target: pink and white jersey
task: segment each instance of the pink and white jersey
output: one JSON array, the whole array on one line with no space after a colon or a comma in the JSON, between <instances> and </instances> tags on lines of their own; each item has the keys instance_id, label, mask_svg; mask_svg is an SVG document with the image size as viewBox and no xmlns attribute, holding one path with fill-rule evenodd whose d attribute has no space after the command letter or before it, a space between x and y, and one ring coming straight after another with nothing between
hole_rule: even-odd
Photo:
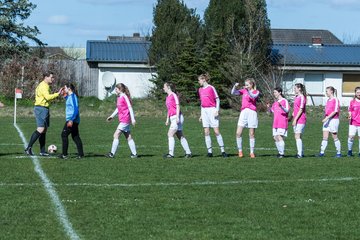
<instances>
[{"instance_id":1,"label":"pink and white jersey","mask_svg":"<svg viewBox=\"0 0 360 240\"><path fill-rule=\"evenodd\" d=\"M121 93L117 99L117 110L118 114L119 122L124 123L131 123L132 120L134 120L133 112L132 111L132 107L129 99L126 94L122 93Z\"/></svg>"},{"instance_id":2,"label":"pink and white jersey","mask_svg":"<svg viewBox=\"0 0 360 240\"><path fill-rule=\"evenodd\" d=\"M216 107L216 99L218 99L219 98L217 93L214 87L210 85L205 86L207 87L203 87L199 88L199 94L201 103L201 107L205 108Z\"/></svg>"},{"instance_id":3,"label":"pink and white jersey","mask_svg":"<svg viewBox=\"0 0 360 240\"><path fill-rule=\"evenodd\" d=\"M176 115L177 104L178 105L179 105L179 101L178 96L174 93L172 93L166 97L166 104L168 112L168 116L170 117Z\"/></svg>"},{"instance_id":4,"label":"pink and white jersey","mask_svg":"<svg viewBox=\"0 0 360 240\"><path fill-rule=\"evenodd\" d=\"M271 108L271 112L273 112L274 116L273 124L273 128L278 128L287 129L288 127L288 114L290 110L290 107L288 102L287 99L283 98L275 102L274 102ZM279 105L280 103L281 107Z\"/></svg>"},{"instance_id":5,"label":"pink and white jersey","mask_svg":"<svg viewBox=\"0 0 360 240\"><path fill-rule=\"evenodd\" d=\"M352 100L351 100L348 111L351 113L350 125L359 126L360 126L360 100L354 99Z\"/></svg>"},{"instance_id":6,"label":"pink and white jersey","mask_svg":"<svg viewBox=\"0 0 360 240\"><path fill-rule=\"evenodd\" d=\"M339 119L340 108L340 104L339 99L334 97L335 98L329 98L327 101L325 108L325 116L329 116L330 115L334 112L338 112L331 118L335 119Z\"/></svg>"},{"instance_id":7,"label":"pink and white jersey","mask_svg":"<svg viewBox=\"0 0 360 240\"><path fill-rule=\"evenodd\" d=\"M294 101L294 106L293 117L296 117L301 108L303 111L297 122L297 124L306 124L306 99L304 95L296 95Z\"/></svg>"},{"instance_id":8,"label":"pink and white jersey","mask_svg":"<svg viewBox=\"0 0 360 240\"><path fill-rule=\"evenodd\" d=\"M259 91L257 90L249 91L246 89L240 89L242 90L238 90L240 96L241 94L242 96L242 103L241 110L243 110L247 108L251 110L256 111L256 101L259 95Z\"/></svg>"}]
</instances>

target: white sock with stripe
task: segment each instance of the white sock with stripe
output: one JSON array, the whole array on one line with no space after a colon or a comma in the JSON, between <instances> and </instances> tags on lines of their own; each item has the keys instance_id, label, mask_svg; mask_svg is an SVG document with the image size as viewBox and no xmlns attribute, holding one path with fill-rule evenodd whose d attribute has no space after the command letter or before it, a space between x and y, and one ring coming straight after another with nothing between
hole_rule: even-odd
<instances>
[{"instance_id":1,"label":"white sock with stripe","mask_svg":"<svg viewBox=\"0 0 360 240\"><path fill-rule=\"evenodd\" d=\"M205 141L208 153L212 153L212 146L210 134L209 136L205 136Z\"/></svg>"},{"instance_id":2,"label":"white sock with stripe","mask_svg":"<svg viewBox=\"0 0 360 240\"><path fill-rule=\"evenodd\" d=\"M135 155L137 155L136 147L135 143L133 139L132 139L128 141L128 145L132 154Z\"/></svg>"},{"instance_id":3,"label":"white sock with stripe","mask_svg":"<svg viewBox=\"0 0 360 240\"><path fill-rule=\"evenodd\" d=\"M111 151L111 152L114 156L116 152L119 144L119 139L113 139L113 141Z\"/></svg>"}]
</instances>

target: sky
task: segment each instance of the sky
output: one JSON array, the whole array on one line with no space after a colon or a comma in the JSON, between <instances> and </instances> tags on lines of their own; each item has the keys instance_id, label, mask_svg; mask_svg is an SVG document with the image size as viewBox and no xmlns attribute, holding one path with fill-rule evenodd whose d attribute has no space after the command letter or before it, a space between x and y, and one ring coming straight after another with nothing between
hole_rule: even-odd
<instances>
[{"instance_id":1,"label":"sky","mask_svg":"<svg viewBox=\"0 0 360 240\"><path fill-rule=\"evenodd\" d=\"M142 35L150 34L152 27L153 8L157 0L38 0L29 0L38 6L24 24L31 26L37 26L42 33L37 37L50 46L71 47L86 47L86 40L106 40L107 36L131 36L134 32L138 32ZM331 30L339 39L348 43L360 43L360 29L357 25L360 21L360 0L267 0L268 14L272 28L320 29ZM199 15L202 17L210 0L184 0L188 7L195 8Z\"/></svg>"}]
</instances>

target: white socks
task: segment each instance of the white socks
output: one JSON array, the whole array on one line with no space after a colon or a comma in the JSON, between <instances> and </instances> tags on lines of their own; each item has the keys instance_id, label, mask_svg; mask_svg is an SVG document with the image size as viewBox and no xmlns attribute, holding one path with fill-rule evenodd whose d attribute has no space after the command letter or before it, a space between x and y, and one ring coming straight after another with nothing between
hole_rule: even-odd
<instances>
[{"instance_id":1,"label":"white socks","mask_svg":"<svg viewBox=\"0 0 360 240\"><path fill-rule=\"evenodd\" d=\"M183 148L186 154L191 154L191 152L187 141L185 137L181 137L181 140L180 141Z\"/></svg>"},{"instance_id":2,"label":"white socks","mask_svg":"<svg viewBox=\"0 0 360 240\"><path fill-rule=\"evenodd\" d=\"M113 139L113 141L111 151L111 152L114 156L116 152L119 144L119 139Z\"/></svg>"},{"instance_id":3,"label":"white socks","mask_svg":"<svg viewBox=\"0 0 360 240\"><path fill-rule=\"evenodd\" d=\"M250 153L254 153L255 142L255 138L250 138L249 143L250 141Z\"/></svg>"},{"instance_id":4,"label":"white socks","mask_svg":"<svg viewBox=\"0 0 360 240\"><path fill-rule=\"evenodd\" d=\"M169 154L173 156L174 156L174 153L175 141L174 137L170 137L168 138L169 150Z\"/></svg>"},{"instance_id":5,"label":"white socks","mask_svg":"<svg viewBox=\"0 0 360 240\"><path fill-rule=\"evenodd\" d=\"M137 154L135 143L133 139L132 139L128 141L128 145L132 154L134 155L138 155Z\"/></svg>"},{"instance_id":6,"label":"white socks","mask_svg":"<svg viewBox=\"0 0 360 240\"><path fill-rule=\"evenodd\" d=\"M335 149L336 147L337 154L341 154L341 143L339 139L334 139Z\"/></svg>"},{"instance_id":7,"label":"white socks","mask_svg":"<svg viewBox=\"0 0 360 240\"><path fill-rule=\"evenodd\" d=\"M285 147L285 143L282 139L282 141L277 142L278 151L280 155L284 155Z\"/></svg>"},{"instance_id":8,"label":"white socks","mask_svg":"<svg viewBox=\"0 0 360 240\"><path fill-rule=\"evenodd\" d=\"M350 138L348 138L348 150L351 151L353 146L354 140ZM360 140L359 142L359 150L360 148Z\"/></svg>"},{"instance_id":9,"label":"white socks","mask_svg":"<svg viewBox=\"0 0 360 240\"><path fill-rule=\"evenodd\" d=\"M237 137L236 139L238 151L242 151L242 137Z\"/></svg>"},{"instance_id":10,"label":"white socks","mask_svg":"<svg viewBox=\"0 0 360 240\"><path fill-rule=\"evenodd\" d=\"M302 139L296 139L296 144L298 153L296 153L300 156L302 156L303 152L303 146Z\"/></svg>"},{"instance_id":11,"label":"white socks","mask_svg":"<svg viewBox=\"0 0 360 240\"><path fill-rule=\"evenodd\" d=\"M212 146L210 134L209 136L205 136L205 141L208 152L208 153L212 153Z\"/></svg>"},{"instance_id":12,"label":"white socks","mask_svg":"<svg viewBox=\"0 0 360 240\"><path fill-rule=\"evenodd\" d=\"M216 136L217 141L219 146L221 150L221 152L225 152L224 148L224 144L222 136L219 134L220 135Z\"/></svg>"},{"instance_id":13,"label":"white socks","mask_svg":"<svg viewBox=\"0 0 360 240\"><path fill-rule=\"evenodd\" d=\"M320 152L321 154L325 154L324 153L326 149L328 144L328 140L323 139L321 143L321 147Z\"/></svg>"}]
</instances>

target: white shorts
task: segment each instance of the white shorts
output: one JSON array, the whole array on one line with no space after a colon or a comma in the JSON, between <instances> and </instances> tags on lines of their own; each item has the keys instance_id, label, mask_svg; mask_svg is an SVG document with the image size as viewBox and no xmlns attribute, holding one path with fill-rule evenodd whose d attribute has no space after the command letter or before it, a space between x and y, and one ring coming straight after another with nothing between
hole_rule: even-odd
<instances>
[{"instance_id":1,"label":"white shorts","mask_svg":"<svg viewBox=\"0 0 360 240\"><path fill-rule=\"evenodd\" d=\"M282 136L287 137L287 129L281 128L273 128L273 136Z\"/></svg>"},{"instance_id":2,"label":"white shorts","mask_svg":"<svg viewBox=\"0 0 360 240\"><path fill-rule=\"evenodd\" d=\"M336 133L338 132L339 124L339 119L331 119L329 120L324 123L323 124L323 131L327 131L332 133Z\"/></svg>"},{"instance_id":3,"label":"white shorts","mask_svg":"<svg viewBox=\"0 0 360 240\"><path fill-rule=\"evenodd\" d=\"M258 121L257 112L253 110L247 108L243 110L242 110L240 114L238 122L238 126L239 126L247 128L257 128L258 126Z\"/></svg>"},{"instance_id":4,"label":"white shorts","mask_svg":"<svg viewBox=\"0 0 360 240\"><path fill-rule=\"evenodd\" d=\"M202 124L204 128L210 127L213 128L218 128L219 126L219 116L215 117L215 112L218 110L214 107L212 108L201 108L201 112Z\"/></svg>"},{"instance_id":5,"label":"white shorts","mask_svg":"<svg viewBox=\"0 0 360 240\"><path fill-rule=\"evenodd\" d=\"M130 124L128 123L122 123L120 122L117 128L117 130L119 130L123 132L130 132Z\"/></svg>"},{"instance_id":6,"label":"white shorts","mask_svg":"<svg viewBox=\"0 0 360 240\"><path fill-rule=\"evenodd\" d=\"M349 126L349 136L355 136L357 134L360 138L360 126L350 125Z\"/></svg>"},{"instance_id":7,"label":"white shorts","mask_svg":"<svg viewBox=\"0 0 360 240\"><path fill-rule=\"evenodd\" d=\"M176 115L170 117L170 128L171 130L182 131L183 127L184 118L182 114L180 114L180 116L179 123L176 122Z\"/></svg>"},{"instance_id":8,"label":"white shorts","mask_svg":"<svg viewBox=\"0 0 360 240\"><path fill-rule=\"evenodd\" d=\"M294 133L296 134L298 133L302 134L304 133L305 125L306 124L298 124L295 126L293 126Z\"/></svg>"}]
</instances>

